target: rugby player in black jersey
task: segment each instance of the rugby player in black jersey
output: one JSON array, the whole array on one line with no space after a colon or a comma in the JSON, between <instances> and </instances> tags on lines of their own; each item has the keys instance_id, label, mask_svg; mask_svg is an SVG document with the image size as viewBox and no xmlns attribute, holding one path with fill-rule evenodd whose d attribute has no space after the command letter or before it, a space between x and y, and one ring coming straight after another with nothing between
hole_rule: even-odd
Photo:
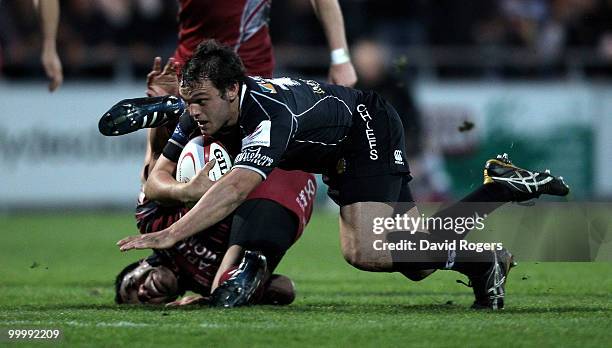
<instances>
[{"instance_id":1,"label":"rugby player in black jersey","mask_svg":"<svg viewBox=\"0 0 612 348\"><path fill-rule=\"evenodd\" d=\"M362 270L382 272L400 272L413 279L418 272L427 273L437 269L450 269L468 275L475 294L474 308L503 309L506 276L513 262L511 254L504 249L482 252L463 250L414 251L406 258L398 258L396 253L375 251L372 247L372 218L379 216L393 216L398 207L397 202L413 202L408 184L411 178L404 151L405 142L401 116L377 94L308 80L286 78L270 79L247 77L238 56L230 49L211 41L204 41L183 69L181 95L188 105L188 111L205 135L232 132L239 133L241 152L236 158L233 169L209 189L188 214L168 228L157 233L128 237L117 242L121 250L152 248L164 249L220 221L238 206L254 188L262 182L275 167L321 173L329 187L328 193L340 206L340 232L342 253L348 263ZM484 184L459 202L491 202L466 214L465 205L455 204L435 214L446 217L484 215L506 202L533 199L543 194L568 195L569 189L561 177L554 177L548 172L533 172L514 166L505 155L486 162ZM422 231L405 234L402 238L427 239L433 242L464 238L465 234L459 235L440 226L437 230ZM414 219L420 215L415 204L410 204L401 212ZM398 237L389 235L388 240Z\"/></svg>"}]
</instances>

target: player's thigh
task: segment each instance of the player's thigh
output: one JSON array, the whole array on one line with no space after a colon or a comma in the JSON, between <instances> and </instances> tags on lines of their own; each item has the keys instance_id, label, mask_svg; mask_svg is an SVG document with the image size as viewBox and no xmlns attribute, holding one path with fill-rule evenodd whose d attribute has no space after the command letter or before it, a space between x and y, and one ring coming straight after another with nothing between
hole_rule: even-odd
<instances>
[{"instance_id":1,"label":"player's thigh","mask_svg":"<svg viewBox=\"0 0 612 348\"><path fill-rule=\"evenodd\" d=\"M374 246L379 237L373 230L373 221L381 217L389 217L393 215L394 207L388 204L380 202L359 202L340 207L340 219L339 223L341 248L345 260L350 264L359 269L370 271L390 271L392 266L392 256L387 252L375 250Z\"/></svg>"},{"instance_id":2,"label":"player's thigh","mask_svg":"<svg viewBox=\"0 0 612 348\"><path fill-rule=\"evenodd\" d=\"M389 252L378 250L374 247L379 240L384 241L387 235L378 233L374 228L376 222L394 218L397 213L403 213L408 209L414 214L414 205L408 184L411 178L407 175L382 175L369 177L347 178L338 182L339 195L341 207L340 212L340 236L342 252L347 262L360 269L375 271L381 271L390 270L392 265L392 258Z\"/></svg>"}]
</instances>

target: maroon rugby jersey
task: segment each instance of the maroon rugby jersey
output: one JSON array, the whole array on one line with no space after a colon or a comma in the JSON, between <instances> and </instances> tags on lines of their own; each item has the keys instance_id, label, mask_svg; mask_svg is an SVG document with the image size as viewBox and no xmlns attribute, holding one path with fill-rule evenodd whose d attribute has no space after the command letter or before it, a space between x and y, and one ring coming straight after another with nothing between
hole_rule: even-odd
<instances>
[{"instance_id":1,"label":"maroon rugby jersey","mask_svg":"<svg viewBox=\"0 0 612 348\"><path fill-rule=\"evenodd\" d=\"M268 25L271 0L179 0L179 27L178 46L174 56L177 62L182 65L190 58L198 44L205 39L215 39L221 43L234 48L242 60L248 74L268 77L272 76L274 61L272 46Z\"/></svg>"},{"instance_id":2,"label":"maroon rugby jersey","mask_svg":"<svg viewBox=\"0 0 612 348\"><path fill-rule=\"evenodd\" d=\"M208 294L213 280L228 246L231 219L232 215L201 233L192 236L170 248L156 251L166 256L164 257L173 264L169 265L180 277L182 282L190 290L203 294ZM298 171L286 171L276 168L246 199L266 199L274 201L294 213L299 220L299 225L296 240L300 237L312 214L316 191L316 181L314 175ZM182 206L176 207L164 207L148 200L142 195L139 202L136 215L141 233L149 233L164 229L182 217L188 210Z\"/></svg>"}]
</instances>

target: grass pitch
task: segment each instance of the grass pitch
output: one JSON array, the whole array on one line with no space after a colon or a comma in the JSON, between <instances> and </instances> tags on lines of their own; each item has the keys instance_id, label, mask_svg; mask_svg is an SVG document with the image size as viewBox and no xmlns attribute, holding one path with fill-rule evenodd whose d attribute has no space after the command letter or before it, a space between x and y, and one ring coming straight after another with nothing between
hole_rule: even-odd
<instances>
[{"instance_id":1,"label":"grass pitch","mask_svg":"<svg viewBox=\"0 0 612 348\"><path fill-rule=\"evenodd\" d=\"M142 252L120 253L114 245L117 240L136 231L130 214L94 215L54 215L0 216L0 328L59 328L63 330L62 344L117 346L355 346L567 346L598 347L609 346L612 339L612 263L522 263L510 273L506 309L500 312L484 312L467 309L473 300L471 290L454 281L463 277L453 272L439 272L417 284L395 274L375 274L354 270L342 260L339 249L336 215L316 215L301 240L287 255L277 271L294 279L299 292L295 303L287 307L266 306L223 310L204 308L167 309L160 307L116 306L113 302L113 280L120 267L146 254ZM41 342L27 341L33 346Z\"/></svg>"}]
</instances>

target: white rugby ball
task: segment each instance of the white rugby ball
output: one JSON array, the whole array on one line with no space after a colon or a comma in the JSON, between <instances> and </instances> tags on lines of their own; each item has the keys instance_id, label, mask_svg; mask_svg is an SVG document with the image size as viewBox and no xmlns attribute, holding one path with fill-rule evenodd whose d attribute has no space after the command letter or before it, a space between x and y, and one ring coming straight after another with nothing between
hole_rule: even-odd
<instances>
[{"instance_id":1,"label":"white rugby ball","mask_svg":"<svg viewBox=\"0 0 612 348\"><path fill-rule=\"evenodd\" d=\"M216 159L215 165L209 172L209 177L213 182L219 179L232 168L232 163L231 158L221 143L217 141L211 142L204 145L204 136L199 136L189 141L187 145L183 148L177 163L176 176L176 181L185 183L195 176L212 158Z\"/></svg>"}]
</instances>

